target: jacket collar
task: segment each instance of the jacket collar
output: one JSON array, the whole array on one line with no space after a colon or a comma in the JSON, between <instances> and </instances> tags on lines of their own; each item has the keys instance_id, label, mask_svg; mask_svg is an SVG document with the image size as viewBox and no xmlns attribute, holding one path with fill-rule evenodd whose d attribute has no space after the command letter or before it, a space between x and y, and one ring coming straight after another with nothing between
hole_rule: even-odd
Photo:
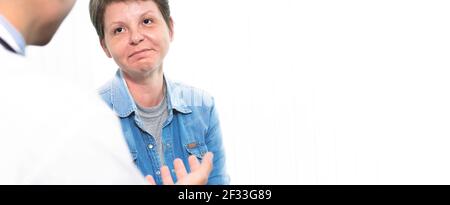
<instances>
[{"instance_id":1,"label":"jacket collar","mask_svg":"<svg viewBox=\"0 0 450 205\"><path fill-rule=\"evenodd\" d=\"M129 91L125 81L123 77L123 73L119 69L111 83L111 99L112 107L114 111L118 116L123 118L127 117L137 110L137 107ZM192 111L187 105L183 98L182 87L176 83L175 83L170 80L164 75L164 80L166 87L166 95L168 107L169 111L175 110L179 112L184 114L188 114L192 112Z\"/></svg>"}]
</instances>

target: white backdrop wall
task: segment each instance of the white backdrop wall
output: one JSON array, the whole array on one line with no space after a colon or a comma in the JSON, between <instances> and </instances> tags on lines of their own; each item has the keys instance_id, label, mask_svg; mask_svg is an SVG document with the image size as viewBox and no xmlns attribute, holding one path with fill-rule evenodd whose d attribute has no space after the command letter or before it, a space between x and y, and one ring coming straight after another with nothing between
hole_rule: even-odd
<instances>
[{"instance_id":1,"label":"white backdrop wall","mask_svg":"<svg viewBox=\"0 0 450 205\"><path fill-rule=\"evenodd\" d=\"M228 169L234 184L450 184L450 43L450 2L435 0L318 0L314 1L286 0L170 0L175 24L175 39L165 63L165 72L170 77L206 90L216 98L220 114L227 154ZM99 45L97 36L89 20L87 0L79 1L47 48L29 48L27 54L43 72L62 76L93 91L113 76L117 67L113 61L105 56Z\"/></svg>"}]
</instances>

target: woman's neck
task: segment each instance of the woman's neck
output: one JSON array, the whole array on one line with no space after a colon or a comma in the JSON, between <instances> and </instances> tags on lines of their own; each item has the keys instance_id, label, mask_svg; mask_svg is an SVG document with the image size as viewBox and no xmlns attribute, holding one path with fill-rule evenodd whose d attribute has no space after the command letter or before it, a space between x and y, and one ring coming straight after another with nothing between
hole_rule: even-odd
<instances>
[{"instance_id":1,"label":"woman's neck","mask_svg":"<svg viewBox=\"0 0 450 205\"><path fill-rule=\"evenodd\" d=\"M139 80L135 80L126 74L124 72L124 78L126 82L131 95L137 104L142 107L152 107L157 106L161 102L165 95L164 90L164 79L162 69L158 69L150 74L144 78Z\"/></svg>"}]
</instances>

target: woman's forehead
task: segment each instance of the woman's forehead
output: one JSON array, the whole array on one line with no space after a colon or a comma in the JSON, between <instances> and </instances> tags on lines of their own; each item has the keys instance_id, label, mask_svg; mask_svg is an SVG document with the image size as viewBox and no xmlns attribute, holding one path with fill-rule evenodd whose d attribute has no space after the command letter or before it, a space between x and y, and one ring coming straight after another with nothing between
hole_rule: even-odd
<instances>
[{"instance_id":1,"label":"woman's forehead","mask_svg":"<svg viewBox=\"0 0 450 205\"><path fill-rule=\"evenodd\" d=\"M111 21L115 21L121 19L125 19L139 17L145 14L161 15L159 10L156 4L152 1L124 1L122 2L114 2L110 4L106 7L104 17L105 15L105 22Z\"/></svg>"}]
</instances>

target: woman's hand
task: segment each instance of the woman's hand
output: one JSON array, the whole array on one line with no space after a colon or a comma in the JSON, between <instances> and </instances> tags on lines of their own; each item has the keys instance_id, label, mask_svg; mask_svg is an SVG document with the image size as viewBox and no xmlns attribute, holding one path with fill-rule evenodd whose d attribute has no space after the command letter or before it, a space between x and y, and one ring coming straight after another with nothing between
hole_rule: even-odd
<instances>
[{"instance_id":1,"label":"woman's hand","mask_svg":"<svg viewBox=\"0 0 450 205\"><path fill-rule=\"evenodd\" d=\"M188 159L190 168L191 168L191 173L187 173L187 171L182 160L178 158L174 160L174 165L175 173L178 180L175 184L171 176L169 168L166 166L161 167L161 175L164 185L203 185L207 184L209 175L213 168L213 153L209 152L205 154L201 163L199 161L196 157L191 155ZM156 183L152 176L148 175L146 178L148 182L152 185L156 185Z\"/></svg>"}]
</instances>

